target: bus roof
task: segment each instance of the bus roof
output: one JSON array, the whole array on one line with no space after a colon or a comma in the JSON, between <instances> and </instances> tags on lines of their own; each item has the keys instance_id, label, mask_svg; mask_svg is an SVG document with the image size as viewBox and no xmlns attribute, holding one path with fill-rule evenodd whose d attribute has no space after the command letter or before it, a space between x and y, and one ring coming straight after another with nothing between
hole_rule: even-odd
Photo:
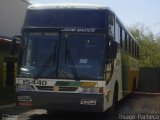
<instances>
[{"instance_id":1,"label":"bus roof","mask_svg":"<svg viewBox=\"0 0 160 120\"><path fill-rule=\"evenodd\" d=\"M27 8L30 9L98 9L96 10L101 9L111 9L102 5L92 4L85 4L71 3L62 3L60 4L39 4L31 5Z\"/></svg>"}]
</instances>

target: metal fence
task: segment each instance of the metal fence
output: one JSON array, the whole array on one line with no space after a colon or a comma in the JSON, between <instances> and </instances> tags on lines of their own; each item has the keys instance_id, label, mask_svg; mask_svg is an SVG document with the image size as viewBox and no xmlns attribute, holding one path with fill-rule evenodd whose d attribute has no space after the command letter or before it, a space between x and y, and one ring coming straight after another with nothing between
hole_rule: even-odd
<instances>
[{"instance_id":1,"label":"metal fence","mask_svg":"<svg viewBox=\"0 0 160 120\"><path fill-rule=\"evenodd\" d=\"M140 67L139 78L139 84L138 91L145 92L160 92L160 68L159 68L143 67L141 69Z\"/></svg>"}]
</instances>

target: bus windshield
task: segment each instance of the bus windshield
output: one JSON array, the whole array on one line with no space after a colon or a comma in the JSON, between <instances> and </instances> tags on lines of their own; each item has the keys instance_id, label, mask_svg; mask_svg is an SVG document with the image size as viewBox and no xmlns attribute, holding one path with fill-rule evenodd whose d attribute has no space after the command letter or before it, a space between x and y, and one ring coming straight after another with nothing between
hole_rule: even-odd
<instances>
[{"instance_id":1,"label":"bus windshield","mask_svg":"<svg viewBox=\"0 0 160 120\"><path fill-rule=\"evenodd\" d=\"M57 45L58 35L57 33L29 33L24 35L25 42L24 45L25 43L24 49L25 47L23 58L23 68L21 68L21 75L27 77L41 77L46 78L55 77L55 69L56 71L55 62L56 49Z\"/></svg>"},{"instance_id":2,"label":"bus windshield","mask_svg":"<svg viewBox=\"0 0 160 120\"><path fill-rule=\"evenodd\" d=\"M65 43L61 46L62 50L61 48L60 58L59 75L60 78L76 78L81 80L90 79L95 79L95 80L104 78L103 77L103 70L104 60L105 42L105 38L104 34L85 34L81 33L81 34L70 33L70 34L67 33L62 35L63 43Z\"/></svg>"},{"instance_id":3,"label":"bus windshield","mask_svg":"<svg viewBox=\"0 0 160 120\"><path fill-rule=\"evenodd\" d=\"M23 61L23 66L21 69L21 76L28 77L49 78L69 79L82 80L91 80L103 79L103 69L105 57L105 36L104 34L82 33L62 33L60 38L58 33L30 33L24 35L25 39L25 47ZM61 38L61 40L58 39Z\"/></svg>"}]
</instances>

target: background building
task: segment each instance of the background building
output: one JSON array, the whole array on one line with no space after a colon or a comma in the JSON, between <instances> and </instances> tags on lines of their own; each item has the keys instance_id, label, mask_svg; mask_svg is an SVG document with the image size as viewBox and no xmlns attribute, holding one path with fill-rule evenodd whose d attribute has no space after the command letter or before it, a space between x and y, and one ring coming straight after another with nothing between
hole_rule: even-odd
<instances>
[{"instance_id":1,"label":"background building","mask_svg":"<svg viewBox=\"0 0 160 120\"><path fill-rule=\"evenodd\" d=\"M14 84L15 79L17 71L17 66L19 53L20 43L16 45L18 45L14 54L11 53L15 50L12 50L12 41L11 37L21 35L21 28L22 28L26 12L27 9L30 4L30 3L25 0L0 0L0 88L8 86L13 86Z\"/></svg>"},{"instance_id":2,"label":"background building","mask_svg":"<svg viewBox=\"0 0 160 120\"><path fill-rule=\"evenodd\" d=\"M30 3L25 0L0 0L0 36L4 36L11 37L16 35L20 35L21 33L21 29L23 25L24 20L27 8L30 4Z\"/></svg>"},{"instance_id":3,"label":"background building","mask_svg":"<svg viewBox=\"0 0 160 120\"><path fill-rule=\"evenodd\" d=\"M3 87L10 86L14 86L17 70L17 64L20 48L21 45L20 42L16 42L16 40L14 44L13 44L12 40L8 39L0 38L0 88Z\"/></svg>"},{"instance_id":4,"label":"background building","mask_svg":"<svg viewBox=\"0 0 160 120\"><path fill-rule=\"evenodd\" d=\"M24 0L0 0L0 105L10 104L15 102L16 99L15 94L15 79L17 71L18 62L18 58L20 50L21 44L17 42L16 41L16 46L15 44L11 38L11 37L19 35L21 35L21 29L23 25L24 20L27 8L27 7L31 4ZM13 42L14 44L14 45L12 44Z\"/></svg>"}]
</instances>

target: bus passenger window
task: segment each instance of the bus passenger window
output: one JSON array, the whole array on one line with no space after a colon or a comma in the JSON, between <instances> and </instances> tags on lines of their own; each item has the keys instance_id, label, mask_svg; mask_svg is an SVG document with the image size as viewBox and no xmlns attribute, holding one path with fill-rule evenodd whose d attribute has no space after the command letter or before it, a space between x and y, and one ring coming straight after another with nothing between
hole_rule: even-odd
<instances>
[{"instance_id":1,"label":"bus passenger window","mask_svg":"<svg viewBox=\"0 0 160 120\"><path fill-rule=\"evenodd\" d=\"M112 37L114 37L114 26L115 28L114 23L114 15L109 14L111 15L108 16L108 34Z\"/></svg>"},{"instance_id":2,"label":"bus passenger window","mask_svg":"<svg viewBox=\"0 0 160 120\"><path fill-rule=\"evenodd\" d=\"M125 33L123 29L122 32L122 47L125 51Z\"/></svg>"},{"instance_id":3,"label":"bus passenger window","mask_svg":"<svg viewBox=\"0 0 160 120\"><path fill-rule=\"evenodd\" d=\"M120 26L120 45L122 48L122 28Z\"/></svg>"},{"instance_id":4,"label":"bus passenger window","mask_svg":"<svg viewBox=\"0 0 160 120\"><path fill-rule=\"evenodd\" d=\"M131 37L129 37L129 53L131 54L132 49L131 48Z\"/></svg>"},{"instance_id":5,"label":"bus passenger window","mask_svg":"<svg viewBox=\"0 0 160 120\"><path fill-rule=\"evenodd\" d=\"M132 54L134 57L135 52L134 41L132 39Z\"/></svg>"},{"instance_id":6,"label":"bus passenger window","mask_svg":"<svg viewBox=\"0 0 160 120\"><path fill-rule=\"evenodd\" d=\"M126 32L125 34L125 49L127 52L128 40L128 36Z\"/></svg>"},{"instance_id":7,"label":"bus passenger window","mask_svg":"<svg viewBox=\"0 0 160 120\"><path fill-rule=\"evenodd\" d=\"M120 43L120 27L116 21L116 23L115 26L116 24L115 29L115 42L116 40L119 45Z\"/></svg>"}]
</instances>

